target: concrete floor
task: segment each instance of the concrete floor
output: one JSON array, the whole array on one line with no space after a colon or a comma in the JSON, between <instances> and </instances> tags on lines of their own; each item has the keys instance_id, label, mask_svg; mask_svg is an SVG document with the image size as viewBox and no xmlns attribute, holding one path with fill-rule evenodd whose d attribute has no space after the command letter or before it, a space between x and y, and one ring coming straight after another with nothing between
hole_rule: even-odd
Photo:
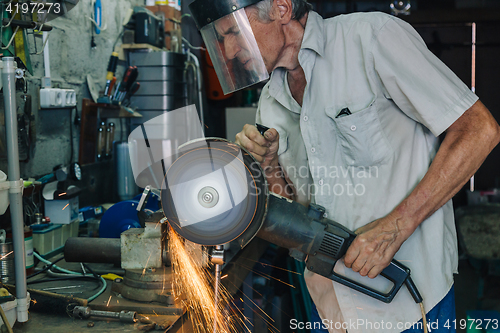
<instances>
[{"instance_id":1,"label":"concrete floor","mask_svg":"<svg viewBox=\"0 0 500 333\"><path fill-rule=\"evenodd\" d=\"M139 332L141 324L128 324L111 321L87 320L75 319L64 313L57 314L51 313L51 308L45 308L40 312L30 311L30 320L26 323L16 323L14 326L14 332L25 333L41 333L66 332L79 333L102 332ZM478 274L470 264L465 260L461 260L459 267L460 274L456 276L455 281L456 305L457 321L466 318L466 311L476 309L477 303L477 298ZM485 296L482 302L482 306L484 310L493 310L500 311L500 277L490 277L486 279ZM185 319L181 319L175 328L168 332L192 332L192 329L186 325L189 321ZM89 322L93 322L95 326L91 327L86 326ZM459 333L466 331L458 329Z\"/></svg>"}]
</instances>

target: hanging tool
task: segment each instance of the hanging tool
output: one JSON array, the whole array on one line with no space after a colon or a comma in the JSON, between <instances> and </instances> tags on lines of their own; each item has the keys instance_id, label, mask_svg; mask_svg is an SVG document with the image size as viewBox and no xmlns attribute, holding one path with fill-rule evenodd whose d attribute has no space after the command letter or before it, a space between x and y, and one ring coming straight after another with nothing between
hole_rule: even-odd
<instances>
[{"instance_id":1,"label":"hanging tool","mask_svg":"<svg viewBox=\"0 0 500 333\"><path fill-rule=\"evenodd\" d=\"M86 319L93 317L116 319L120 320L122 322L129 323L133 323L137 322L137 313L134 311L123 311L119 312L103 311L92 310L89 307L77 306L73 310L73 315L75 318Z\"/></svg>"},{"instance_id":2,"label":"hanging tool","mask_svg":"<svg viewBox=\"0 0 500 333\"><path fill-rule=\"evenodd\" d=\"M112 89L111 82L112 82L114 78L116 82L116 78L114 76L116 71L118 60L118 56L119 56L118 52L112 52L112 54L109 60L107 71L106 81L106 85L104 93L105 96L109 95L110 90Z\"/></svg>"},{"instance_id":3,"label":"hanging tool","mask_svg":"<svg viewBox=\"0 0 500 333\"><path fill-rule=\"evenodd\" d=\"M94 3L94 10L95 32L96 34L100 34L101 33L102 23L102 7L101 0L95 0Z\"/></svg>"},{"instance_id":4,"label":"hanging tool","mask_svg":"<svg viewBox=\"0 0 500 333\"><path fill-rule=\"evenodd\" d=\"M116 80L115 74L118 62L118 56L119 56L117 52L112 52L111 56L108 63L106 79L106 85L104 91L104 96L100 97L97 99L97 103L107 103L107 104L111 103L109 96L111 93L111 91Z\"/></svg>"},{"instance_id":5,"label":"hanging tool","mask_svg":"<svg viewBox=\"0 0 500 333\"><path fill-rule=\"evenodd\" d=\"M129 92L138 76L138 70L136 66L130 66L127 70L124 76L122 83L120 87L120 92L118 96L118 102L122 102L125 98L128 92Z\"/></svg>"},{"instance_id":6,"label":"hanging tool","mask_svg":"<svg viewBox=\"0 0 500 333\"><path fill-rule=\"evenodd\" d=\"M130 100L131 96L135 94L139 89L140 87L140 83L138 82L134 82L131 87L129 91L127 91L123 101L121 105L128 106L130 105Z\"/></svg>"},{"instance_id":7,"label":"hanging tool","mask_svg":"<svg viewBox=\"0 0 500 333\"><path fill-rule=\"evenodd\" d=\"M338 223L324 217L325 209L312 203L308 208L296 202L268 192L266 179L260 166L247 151L237 145L221 139L212 138L198 140L184 145L182 149L183 154L175 160L168 170L165 179L165 185L161 196L164 213L173 229L186 239L199 244L214 246L236 241L243 247L256 236L282 247L290 249L290 254L294 259L305 262L308 270L345 285L367 295L387 303L391 302L401 287L405 284L417 303L423 301L410 277L410 269L395 260L380 274L393 284L389 292L379 291L334 272L334 268L356 237L354 233Z\"/></svg>"}]
</instances>

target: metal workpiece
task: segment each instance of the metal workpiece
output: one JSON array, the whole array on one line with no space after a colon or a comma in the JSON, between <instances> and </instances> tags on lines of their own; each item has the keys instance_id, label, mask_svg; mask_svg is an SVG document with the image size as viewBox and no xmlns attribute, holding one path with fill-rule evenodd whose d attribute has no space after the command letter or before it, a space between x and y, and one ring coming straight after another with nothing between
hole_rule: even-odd
<instances>
[{"instance_id":1,"label":"metal workpiece","mask_svg":"<svg viewBox=\"0 0 500 333\"><path fill-rule=\"evenodd\" d=\"M187 59L186 55L182 53L171 52L167 51L153 51L149 52L130 52L129 57L130 65L139 67L164 66L173 66L184 67L184 64Z\"/></svg>"},{"instance_id":2,"label":"metal workpiece","mask_svg":"<svg viewBox=\"0 0 500 333\"><path fill-rule=\"evenodd\" d=\"M115 312L107 311L93 310L88 307L76 306L73 310L73 317L83 319L88 319L91 317L103 318L112 319L116 319L122 322L129 323L133 323L137 322L137 313L134 311L125 311Z\"/></svg>"},{"instance_id":3,"label":"metal workpiece","mask_svg":"<svg viewBox=\"0 0 500 333\"><path fill-rule=\"evenodd\" d=\"M133 228L123 232L120 237L121 241L121 268L128 270L131 269L138 269L159 268L163 266L162 261L162 227L160 223L148 223L147 221L145 228Z\"/></svg>"},{"instance_id":4,"label":"metal workpiece","mask_svg":"<svg viewBox=\"0 0 500 333\"><path fill-rule=\"evenodd\" d=\"M67 239L64 248L64 257L67 262L105 263L112 263L119 266L121 262L121 253L120 238L99 238L77 237L71 237Z\"/></svg>"},{"instance_id":5,"label":"metal workpiece","mask_svg":"<svg viewBox=\"0 0 500 333\"><path fill-rule=\"evenodd\" d=\"M2 60L2 77L4 101L5 119L8 162L8 178L10 182L9 194L12 229L13 246L15 255L14 259L15 267L16 295L18 300L17 313L17 320L25 323L28 319L28 313L27 309L29 304L27 300L26 267L25 261L24 228L22 196L23 182L20 177L17 116L15 85L15 77L16 65L13 57L4 57Z\"/></svg>"}]
</instances>

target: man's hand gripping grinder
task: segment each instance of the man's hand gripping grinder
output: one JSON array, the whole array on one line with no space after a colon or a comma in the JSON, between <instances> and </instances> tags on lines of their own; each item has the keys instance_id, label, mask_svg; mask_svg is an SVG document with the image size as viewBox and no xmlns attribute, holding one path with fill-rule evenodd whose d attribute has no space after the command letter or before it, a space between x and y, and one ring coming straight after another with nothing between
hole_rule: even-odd
<instances>
[{"instance_id":1,"label":"man's hand gripping grinder","mask_svg":"<svg viewBox=\"0 0 500 333\"><path fill-rule=\"evenodd\" d=\"M208 138L187 143L182 147L181 152L166 172L165 183L162 190L162 204L164 213L173 229L183 237L193 242L208 246L215 246L235 241L243 248L256 236L279 246L289 249L291 256L297 260L305 261L307 269L386 303L391 302L403 284L406 285L415 301L421 303L422 299L410 276L410 269L395 260L380 274L392 282L392 289L387 292L379 291L338 274L334 270L335 265L344 255L357 235L338 223L324 217L325 209L312 203L309 207L269 192L264 172L249 152L237 145L222 139ZM260 126L261 134L268 128Z\"/></svg>"}]
</instances>

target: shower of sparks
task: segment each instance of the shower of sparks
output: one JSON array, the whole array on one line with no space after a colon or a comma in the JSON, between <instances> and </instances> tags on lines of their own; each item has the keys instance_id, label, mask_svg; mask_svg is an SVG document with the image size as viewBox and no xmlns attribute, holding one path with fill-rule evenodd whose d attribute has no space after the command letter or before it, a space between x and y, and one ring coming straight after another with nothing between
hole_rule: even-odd
<instances>
[{"instance_id":1,"label":"shower of sparks","mask_svg":"<svg viewBox=\"0 0 500 333\"><path fill-rule=\"evenodd\" d=\"M214 292L214 284L215 280L210 268L203 264L206 256L206 250L198 257L189 246L189 242L185 242L172 228L168 228L168 243L172 266L174 280L172 284L174 299L183 303L190 313L190 318L195 333L211 333L215 332L220 333L251 333L253 329L253 324L242 312L224 285L219 284L218 297L216 298ZM239 297L240 302L250 306L255 314L266 322L269 332L274 333L281 332L271 323L275 321L248 296L243 294L245 299ZM274 280L295 289L293 285L267 274L254 270L252 265L238 265L268 280ZM299 275L303 274L247 259L250 261ZM292 317L275 306L270 304L282 312L285 316ZM239 289L234 283L227 279L228 283ZM255 292L260 295L253 287L249 286ZM227 274L220 279L227 278ZM247 285L243 280L243 284Z\"/></svg>"},{"instance_id":2,"label":"shower of sparks","mask_svg":"<svg viewBox=\"0 0 500 333\"><path fill-rule=\"evenodd\" d=\"M69 204L69 203L65 205L62 210L63 210L70 205Z\"/></svg>"},{"instance_id":3,"label":"shower of sparks","mask_svg":"<svg viewBox=\"0 0 500 333\"><path fill-rule=\"evenodd\" d=\"M0 260L3 260L4 259L14 252L15 251L12 251L8 253L1 257L0 256Z\"/></svg>"},{"instance_id":4,"label":"shower of sparks","mask_svg":"<svg viewBox=\"0 0 500 333\"><path fill-rule=\"evenodd\" d=\"M217 304L215 301L214 288L214 278L208 269L205 269L199 259L192 256L186 251L184 243L173 230L169 227L169 247L174 275L174 296L182 300L190 312L190 316L195 333L206 333L213 332L214 326L217 333L232 333L241 332L240 327L244 327L246 332L251 332L233 308L232 298L223 285L219 285L219 292Z\"/></svg>"},{"instance_id":5,"label":"shower of sparks","mask_svg":"<svg viewBox=\"0 0 500 333\"><path fill-rule=\"evenodd\" d=\"M109 307L109 304L111 300L112 296L111 294L110 296L107 303L106 307Z\"/></svg>"},{"instance_id":6,"label":"shower of sparks","mask_svg":"<svg viewBox=\"0 0 500 333\"><path fill-rule=\"evenodd\" d=\"M304 275L301 273L297 272L280 267L276 266L275 266L258 261L247 258L244 259L247 260L263 266L267 266L272 268L275 269L281 270L287 272L298 275ZM401 259L400 261L402 261Z\"/></svg>"},{"instance_id":7,"label":"shower of sparks","mask_svg":"<svg viewBox=\"0 0 500 333\"><path fill-rule=\"evenodd\" d=\"M262 273L258 271L252 269L252 268L245 265L240 264L240 266L245 268L251 271L255 274L260 276L263 277L268 280L272 279L281 283L285 285L295 289L295 286L291 284L285 282L280 279L274 277L270 275Z\"/></svg>"}]
</instances>

